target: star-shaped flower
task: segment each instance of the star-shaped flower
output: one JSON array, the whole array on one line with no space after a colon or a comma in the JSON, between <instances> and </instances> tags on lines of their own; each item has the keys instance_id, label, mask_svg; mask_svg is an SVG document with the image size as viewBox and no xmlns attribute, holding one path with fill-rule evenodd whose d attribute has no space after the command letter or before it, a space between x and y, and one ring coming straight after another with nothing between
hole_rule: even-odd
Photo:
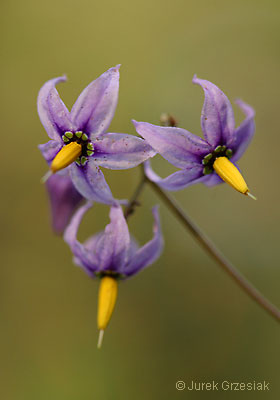
<instances>
[{"instance_id":1,"label":"star-shaped flower","mask_svg":"<svg viewBox=\"0 0 280 400\"><path fill-rule=\"evenodd\" d=\"M38 110L39 116L51 140L45 144L39 146L44 157L50 166L50 172L46 177L60 170L66 168L75 187L83 197L95 201L108 204L114 204L115 202L110 189L99 166L111 169L125 169L134 167L156 154L143 139L130 135L119 133L108 133L107 130L114 114L118 99L119 79L119 66L110 69L86 87L78 98L70 113L61 99L55 87L57 83L65 81L65 77L55 78L45 83L38 94Z\"/></svg>"},{"instance_id":2,"label":"star-shaped flower","mask_svg":"<svg viewBox=\"0 0 280 400\"><path fill-rule=\"evenodd\" d=\"M145 170L148 177L163 188L172 191L179 190L200 182L208 186L212 186L221 183L223 179L241 193L252 196L242 176L233 163L239 160L248 146L254 134L255 128L253 108L240 100L236 102L245 114L246 118L239 127L235 128L234 116L231 104L225 94L211 82L193 77L193 83L198 84L204 89L205 97L201 118L201 125L205 140L183 129L174 127L162 127L143 122L133 121L137 132L159 153L168 161L180 170L163 179L158 176L152 169L149 162L145 163Z\"/></svg>"},{"instance_id":3,"label":"star-shaped flower","mask_svg":"<svg viewBox=\"0 0 280 400\"><path fill-rule=\"evenodd\" d=\"M64 238L72 250L74 257L74 261L77 265L82 267L92 277L100 277L101 281L99 295L98 318L98 328L101 333L99 344L101 344L103 333L109 321L114 308L117 295L117 282L122 279L126 279L136 274L156 260L162 251L163 243L157 206L153 209L154 221L154 235L152 239L140 248L134 239L130 236L127 224L121 206L112 206L110 212L110 218L111 222L106 226L105 230L91 237L82 245L77 239L77 232L81 221L85 213L92 205L88 202L77 211L65 231Z\"/></svg>"}]
</instances>

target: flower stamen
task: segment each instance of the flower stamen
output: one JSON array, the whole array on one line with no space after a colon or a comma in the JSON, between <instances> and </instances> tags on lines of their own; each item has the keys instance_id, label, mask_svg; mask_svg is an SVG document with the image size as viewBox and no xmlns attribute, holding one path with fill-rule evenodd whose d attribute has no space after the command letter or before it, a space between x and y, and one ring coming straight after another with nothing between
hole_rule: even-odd
<instances>
[{"instance_id":1,"label":"flower stamen","mask_svg":"<svg viewBox=\"0 0 280 400\"><path fill-rule=\"evenodd\" d=\"M100 332L99 334L98 345L97 347L100 348L102 343L104 332L110 320L116 303L117 293L117 281L113 276L104 275L101 279L99 290L98 302L98 306L97 325Z\"/></svg>"},{"instance_id":2,"label":"flower stamen","mask_svg":"<svg viewBox=\"0 0 280 400\"><path fill-rule=\"evenodd\" d=\"M220 177L222 179L231 186L238 191L243 194L253 197L255 197L250 194L249 195L249 190L247 185L243 177L239 171L233 163L226 157L218 157L214 162L213 167L215 171Z\"/></svg>"},{"instance_id":3,"label":"flower stamen","mask_svg":"<svg viewBox=\"0 0 280 400\"><path fill-rule=\"evenodd\" d=\"M77 142L73 141L63 147L62 148L58 153L53 160L50 168L53 173L55 173L60 170L65 168L71 164L73 162L81 155L82 151L82 145Z\"/></svg>"}]
</instances>

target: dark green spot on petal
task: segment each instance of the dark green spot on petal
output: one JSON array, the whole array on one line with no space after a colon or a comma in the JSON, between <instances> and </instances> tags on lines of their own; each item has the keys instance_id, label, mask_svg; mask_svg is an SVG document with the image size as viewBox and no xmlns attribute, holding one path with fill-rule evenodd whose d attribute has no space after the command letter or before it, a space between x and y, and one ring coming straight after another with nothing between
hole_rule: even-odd
<instances>
[{"instance_id":1,"label":"dark green spot on petal","mask_svg":"<svg viewBox=\"0 0 280 400\"><path fill-rule=\"evenodd\" d=\"M81 131L77 131L76 133L75 131L75 135L77 138L81 138L83 134L83 132Z\"/></svg>"},{"instance_id":2,"label":"dark green spot on petal","mask_svg":"<svg viewBox=\"0 0 280 400\"><path fill-rule=\"evenodd\" d=\"M67 131L66 133L65 131L65 135L68 139L72 139L73 137L73 133L69 131Z\"/></svg>"}]
</instances>

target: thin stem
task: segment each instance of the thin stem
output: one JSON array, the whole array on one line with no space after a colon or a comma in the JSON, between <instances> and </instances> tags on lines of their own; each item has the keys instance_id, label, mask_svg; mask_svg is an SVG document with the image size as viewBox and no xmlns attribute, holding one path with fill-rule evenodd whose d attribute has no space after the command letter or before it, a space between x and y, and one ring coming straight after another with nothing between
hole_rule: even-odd
<instances>
[{"instance_id":1,"label":"thin stem","mask_svg":"<svg viewBox=\"0 0 280 400\"><path fill-rule=\"evenodd\" d=\"M127 220L128 218L128 217L134 213L135 209L136 206L139 205L138 201L138 197L139 197L144 187L146 182L147 182L146 178L144 174L142 174L141 179L137 187L128 204L124 211L124 215Z\"/></svg>"},{"instance_id":2,"label":"thin stem","mask_svg":"<svg viewBox=\"0 0 280 400\"><path fill-rule=\"evenodd\" d=\"M280 312L276 306L274 305L259 292L225 257L215 246L190 218L182 209L173 197L172 197L153 182L146 177L146 180L157 194L158 194L168 207L173 213L191 233L204 249L223 269L252 299L279 322L280 322Z\"/></svg>"}]
</instances>

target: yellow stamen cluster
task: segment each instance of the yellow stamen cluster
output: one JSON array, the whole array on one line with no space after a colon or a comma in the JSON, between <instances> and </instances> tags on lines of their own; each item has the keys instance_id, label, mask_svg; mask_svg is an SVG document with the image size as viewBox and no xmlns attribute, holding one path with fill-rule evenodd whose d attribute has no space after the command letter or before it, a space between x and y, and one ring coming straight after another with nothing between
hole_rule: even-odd
<instances>
[{"instance_id":1,"label":"yellow stamen cluster","mask_svg":"<svg viewBox=\"0 0 280 400\"><path fill-rule=\"evenodd\" d=\"M117 280L110 276L104 276L101 280L99 289L98 304L97 325L100 332L98 343L98 348L101 348L102 342L104 331L108 324L110 320L116 303L118 286L117 288Z\"/></svg>"},{"instance_id":2,"label":"yellow stamen cluster","mask_svg":"<svg viewBox=\"0 0 280 400\"><path fill-rule=\"evenodd\" d=\"M53 173L55 173L60 170L65 168L71 164L73 162L81 155L82 151L82 145L76 142L71 142L65 146L61 149L53 160L50 168Z\"/></svg>"},{"instance_id":3,"label":"yellow stamen cluster","mask_svg":"<svg viewBox=\"0 0 280 400\"><path fill-rule=\"evenodd\" d=\"M235 189L241 193L248 195L251 197L253 197L250 193L249 195L249 190L247 185L244 179L239 171L231 161L226 157L217 157L213 165L213 167L217 174L227 183Z\"/></svg>"}]
</instances>

